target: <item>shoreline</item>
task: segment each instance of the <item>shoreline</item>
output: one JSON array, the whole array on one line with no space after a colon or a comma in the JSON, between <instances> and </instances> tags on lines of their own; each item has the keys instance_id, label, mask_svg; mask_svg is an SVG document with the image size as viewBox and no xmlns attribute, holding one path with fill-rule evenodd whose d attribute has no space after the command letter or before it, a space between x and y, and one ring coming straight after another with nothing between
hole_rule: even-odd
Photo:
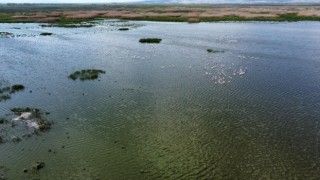
<instances>
[{"instance_id":1,"label":"shoreline","mask_svg":"<svg viewBox=\"0 0 320 180\"><path fill-rule=\"evenodd\" d=\"M139 21L179 22L199 23L200 22L249 21L255 21L286 22L309 21L320 21L320 4L316 5L246 5L242 4L236 5L217 6L211 5L153 5L97 5L93 6L87 5L52 5L46 4L36 5L21 5L0 5L0 23L46 23L63 25L79 23L91 21L99 19L115 19Z\"/></svg>"}]
</instances>

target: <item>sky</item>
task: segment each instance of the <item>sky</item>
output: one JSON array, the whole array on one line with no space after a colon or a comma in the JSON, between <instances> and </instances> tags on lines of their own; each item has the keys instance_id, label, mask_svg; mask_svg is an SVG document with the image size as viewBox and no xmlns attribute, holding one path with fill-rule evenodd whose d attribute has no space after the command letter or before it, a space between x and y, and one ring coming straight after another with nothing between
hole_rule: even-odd
<instances>
[{"instance_id":1,"label":"sky","mask_svg":"<svg viewBox=\"0 0 320 180\"><path fill-rule=\"evenodd\" d=\"M143 2L172 3L248 3L267 2L273 3L277 2L281 3L302 2L319 2L320 4L320 0L0 0L0 3L126 3L139 2Z\"/></svg>"},{"instance_id":2,"label":"sky","mask_svg":"<svg viewBox=\"0 0 320 180\"><path fill-rule=\"evenodd\" d=\"M116 2L121 3L129 2L133 2L144 1L142 0L0 0L0 3L112 3Z\"/></svg>"}]
</instances>

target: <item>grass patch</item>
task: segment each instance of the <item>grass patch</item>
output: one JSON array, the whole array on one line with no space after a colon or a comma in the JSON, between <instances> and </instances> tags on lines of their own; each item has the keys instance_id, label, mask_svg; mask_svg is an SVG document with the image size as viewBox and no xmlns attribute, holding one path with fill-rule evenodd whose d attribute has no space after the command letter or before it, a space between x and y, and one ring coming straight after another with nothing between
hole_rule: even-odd
<instances>
[{"instance_id":1,"label":"grass patch","mask_svg":"<svg viewBox=\"0 0 320 180\"><path fill-rule=\"evenodd\" d=\"M270 12L264 11L259 12L255 11L252 11L249 13L254 14L272 14Z\"/></svg>"},{"instance_id":2,"label":"grass patch","mask_svg":"<svg viewBox=\"0 0 320 180\"><path fill-rule=\"evenodd\" d=\"M27 107L23 108L12 108L11 111L15 114L19 116L24 112L30 112L30 113L34 112L36 114L41 110L37 109L34 109Z\"/></svg>"},{"instance_id":3,"label":"grass patch","mask_svg":"<svg viewBox=\"0 0 320 180\"><path fill-rule=\"evenodd\" d=\"M87 28L95 26L95 23L91 22L89 23L86 21L91 21L96 19L97 18L89 19L67 19L66 17L62 16L59 18L59 22L56 27L74 28L79 28L84 27L82 28Z\"/></svg>"},{"instance_id":4,"label":"grass patch","mask_svg":"<svg viewBox=\"0 0 320 180\"><path fill-rule=\"evenodd\" d=\"M187 22L191 23L204 22L209 22L232 21L274 21L278 22L289 21L289 22L294 21L320 21L320 16L301 16L296 13L285 13L281 14L274 14L278 17L267 17L269 16L261 17L246 17L235 15L230 15L219 17L201 17L197 18L177 17L160 17L162 16L156 17L150 17L146 16L142 17L123 17L120 19L126 20L149 21L172 22ZM94 17L90 18L70 19L62 15L55 21L45 25L40 25L43 27L52 27L75 28L87 28L95 26L96 24L94 20L104 19L108 19L112 17L104 18L98 15ZM26 17L19 19L13 19L14 13L0 13L0 23L31 23L39 21L26 16ZM264 11L258 12L260 11L252 11L251 14L262 14L260 15L273 14L273 12ZM162 10L159 14L160 15L162 14ZM133 16L136 13L132 12ZM119 18L118 16L113 18Z\"/></svg>"},{"instance_id":5,"label":"grass patch","mask_svg":"<svg viewBox=\"0 0 320 180\"><path fill-rule=\"evenodd\" d=\"M212 53L223 53L225 51L221 50L207 49L207 52Z\"/></svg>"},{"instance_id":6,"label":"grass patch","mask_svg":"<svg viewBox=\"0 0 320 180\"><path fill-rule=\"evenodd\" d=\"M320 17L318 16L298 16L298 13L289 13L285 14L281 14L279 15L279 19L283 21L295 22L300 21L320 21Z\"/></svg>"},{"instance_id":7,"label":"grass patch","mask_svg":"<svg viewBox=\"0 0 320 180\"><path fill-rule=\"evenodd\" d=\"M44 36L49 36L53 35L53 33L45 32L44 32L39 35Z\"/></svg>"},{"instance_id":8,"label":"grass patch","mask_svg":"<svg viewBox=\"0 0 320 180\"><path fill-rule=\"evenodd\" d=\"M24 90L25 89L24 85L19 84L15 84L17 85L13 85L11 88L11 91L9 92L13 93Z\"/></svg>"},{"instance_id":9,"label":"grass patch","mask_svg":"<svg viewBox=\"0 0 320 180\"><path fill-rule=\"evenodd\" d=\"M278 17L253 17L249 18L238 16L228 16L218 17L204 18L200 18L200 21L203 22L210 22L229 21L265 21L284 22L288 22L307 21L320 21L320 17L316 16L299 16L298 13L287 13L285 14L279 14Z\"/></svg>"},{"instance_id":10,"label":"grass patch","mask_svg":"<svg viewBox=\"0 0 320 180\"><path fill-rule=\"evenodd\" d=\"M133 20L146 21L150 21L165 22L188 22L188 18L180 17L139 17L135 18L124 18L122 19Z\"/></svg>"},{"instance_id":11,"label":"grass patch","mask_svg":"<svg viewBox=\"0 0 320 180\"><path fill-rule=\"evenodd\" d=\"M143 38L138 41L141 43L160 43L162 40L163 39L153 38Z\"/></svg>"},{"instance_id":12,"label":"grass patch","mask_svg":"<svg viewBox=\"0 0 320 180\"><path fill-rule=\"evenodd\" d=\"M75 72L69 75L69 77L70 79L75 80L80 79L81 81L88 80L94 80L98 78L99 78L100 74L105 74L105 71L96 69L86 69L79 71L75 71Z\"/></svg>"},{"instance_id":13,"label":"grass patch","mask_svg":"<svg viewBox=\"0 0 320 180\"><path fill-rule=\"evenodd\" d=\"M128 28L120 28L117 30L122 31L128 31L130 29Z\"/></svg>"},{"instance_id":14,"label":"grass patch","mask_svg":"<svg viewBox=\"0 0 320 180\"><path fill-rule=\"evenodd\" d=\"M17 85L14 85L10 87L9 86L7 87L0 87L0 102L2 101L6 101L10 99L11 99L11 94L13 94L19 91L23 91L25 88L24 86L20 84L15 84Z\"/></svg>"},{"instance_id":15,"label":"grass patch","mask_svg":"<svg viewBox=\"0 0 320 180\"><path fill-rule=\"evenodd\" d=\"M271 21L276 19L274 18L269 18L261 17L249 18L237 16L223 16L221 17L216 17L204 18L200 18L200 21L203 22L213 22L230 21Z\"/></svg>"},{"instance_id":16,"label":"grass patch","mask_svg":"<svg viewBox=\"0 0 320 180\"><path fill-rule=\"evenodd\" d=\"M287 22L300 21L320 21L320 17L318 16L299 16L298 13L287 13L285 14L279 14L278 17L246 17L234 15L230 15L218 17L202 17L196 18L196 20L190 19L192 18L178 17L147 17L127 18L122 18L125 19L130 20L149 21L170 22L192 22L190 23L197 22L213 22L234 21L269 21L282 22L289 21ZM269 12L259 12L259 14L269 14Z\"/></svg>"},{"instance_id":17,"label":"grass patch","mask_svg":"<svg viewBox=\"0 0 320 180\"><path fill-rule=\"evenodd\" d=\"M64 16L61 16L58 21L58 23L52 23L40 25L42 27L53 27L70 28L88 28L93 27L97 24L95 22L91 22L97 18L87 19L69 19Z\"/></svg>"},{"instance_id":18,"label":"grass patch","mask_svg":"<svg viewBox=\"0 0 320 180\"><path fill-rule=\"evenodd\" d=\"M12 18L12 14L8 13L0 13L0 23L7 23L11 22Z\"/></svg>"}]
</instances>

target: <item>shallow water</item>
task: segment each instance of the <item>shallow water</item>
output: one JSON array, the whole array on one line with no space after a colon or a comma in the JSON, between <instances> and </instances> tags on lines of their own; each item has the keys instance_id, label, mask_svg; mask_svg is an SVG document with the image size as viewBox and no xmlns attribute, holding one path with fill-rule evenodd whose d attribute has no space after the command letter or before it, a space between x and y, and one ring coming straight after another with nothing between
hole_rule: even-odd
<instances>
[{"instance_id":1,"label":"shallow water","mask_svg":"<svg viewBox=\"0 0 320 180\"><path fill-rule=\"evenodd\" d=\"M0 164L6 168L0 168L0 174L12 179L161 179L320 179L320 121L320 22L280 23L202 23L198 24L139 22L127 22L131 28L129 31L116 31L117 27L110 22L103 21L99 26L91 28L42 28L37 24L0 24L0 32L9 32L23 36L0 39L0 79L3 84L23 84L27 87L25 91L14 94L11 100L0 102L0 116L10 113L10 107L35 107L51 113L47 117L54 122L51 130L36 136L22 137L22 141L18 143L8 142L0 145ZM99 80L81 82L68 79L68 75L74 71L88 68L102 69L106 71ZM46 162L46 167L37 172L22 173L24 168L29 168L36 161ZM147 37L163 38L161 44L140 44L138 39ZM1 126L1 134L22 136L20 131ZM53 32L53 36L38 36L42 32ZM225 52L207 53L208 48Z\"/></svg>"}]
</instances>

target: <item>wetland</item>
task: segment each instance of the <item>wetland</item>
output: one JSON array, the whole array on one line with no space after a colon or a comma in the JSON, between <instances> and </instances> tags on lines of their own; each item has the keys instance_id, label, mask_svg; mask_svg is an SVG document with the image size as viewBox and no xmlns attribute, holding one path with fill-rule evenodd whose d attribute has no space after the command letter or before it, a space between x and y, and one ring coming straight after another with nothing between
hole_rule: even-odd
<instances>
[{"instance_id":1,"label":"wetland","mask_svg":"<svg viewBox=\"0 0 320 180\"><path fill-rule=\"evenodd\" d=\"M0 97L8 95L0 103L0 179L238 179L318 179L320 170L320 110L320 22L249 22L205 23L129 21L114 19L93 21L94 26L69 28L43 23L0 23L0 36ZM160 43L139 43L140 39L148 37L157 38ZM119 28L129 28L129 31L119 31ZM49 31L52 35L40 36Z\"/></svg>"}]
</instances>

